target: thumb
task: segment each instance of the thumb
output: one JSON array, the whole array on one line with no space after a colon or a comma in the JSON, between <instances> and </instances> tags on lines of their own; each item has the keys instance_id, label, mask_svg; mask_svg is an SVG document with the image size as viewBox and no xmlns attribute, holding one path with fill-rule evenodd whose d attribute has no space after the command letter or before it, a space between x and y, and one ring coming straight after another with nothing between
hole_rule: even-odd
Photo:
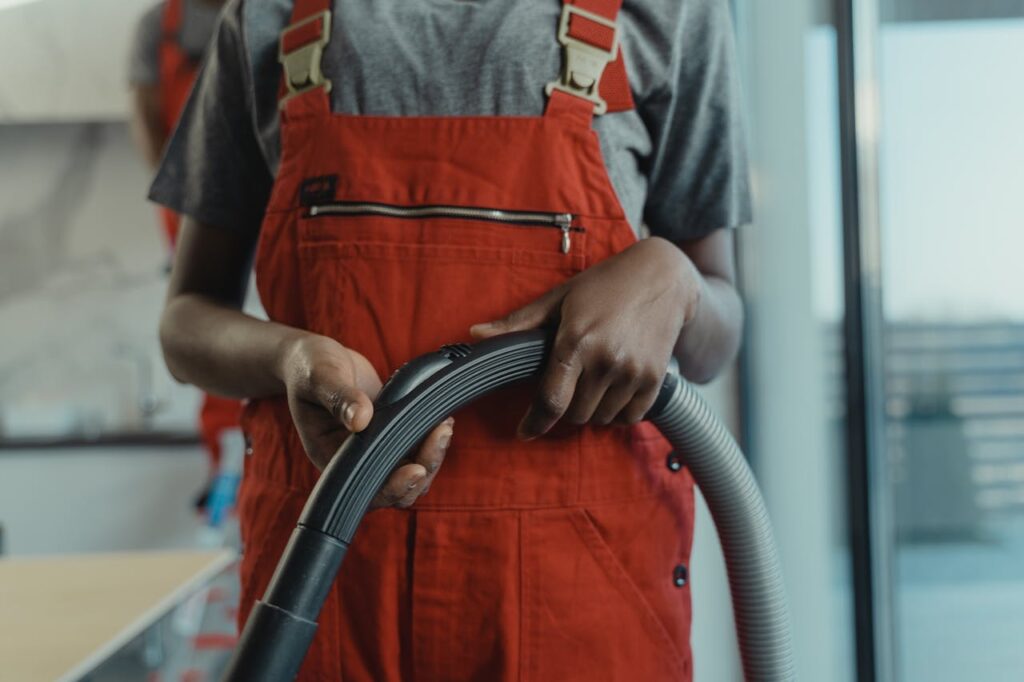
<instances>
[{"instance_id":1,"label":"thumb","mask_svg":"<svg viewBox=\"0 0 1024 682\"><path fill-rule=\"evenodd\" d=\"M503 334L537 328L556 316L560 309L560 305L565 294L562 286L550 291L529 304L511 313L503 319L475 325L470 328L471 335L477 339L484 339Z\"/></svg>"},{"instance_id":2,"label":"thumb","mask_svg":"<svg viewBox=\"0 0 1024 682\"><path fill-rule=\"evenodd\" d=\"M369 423L373 415L373 404L368 395L357 387L339 381L321 383L316 389L316 397L318 402L339 422L349 431L356 432L363 430Z\"/></svg>"}]
</instances>

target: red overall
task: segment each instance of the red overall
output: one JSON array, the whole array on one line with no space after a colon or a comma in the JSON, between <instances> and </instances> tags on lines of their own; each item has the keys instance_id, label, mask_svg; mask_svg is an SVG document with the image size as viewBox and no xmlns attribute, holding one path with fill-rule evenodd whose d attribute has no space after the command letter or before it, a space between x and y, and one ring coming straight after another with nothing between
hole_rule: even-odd
<instances>
[{"instance_id":1,"label":"red overall","mask_svg":"<svg viewBox=\"0 0 1024 682\"><path fill-rule=\"evenodd\" d=\"M365 517L321 615L319 631L301 674L303 680L454 682L460 680L690 680L690 595L676 568L687 563L692 539L693 497L690 475L665 465L671 448L651 426L559 429L557 434L525 444L513 435L535 387L523 386L489 396L457 414L453 444L433 487L411 510L377 510ZM467 340L470 325L504 316L586 268L628 247L636 239L609 181L591 121L592 103L555 91L541 117L392 117L333 114L323 86L290 98L282 113L282 160L262 229L256 261L257 286L270 318L334 338L367 357L384 378L407 360L447 343ZM318 473L305 456L284 397L251 402L243 419L252 444L239 497L243 539L241 623L262 594ZM558 227L444 217L388 217L335 210L355 203L404 207L433 206L476 207L574 215L568 248ZM329 0L297 0L293 23L326 9Z\"/></svg>"},{"instance_id":2,"label":"red overall","mask_svg":"<svg viewBox=\"0 0 1024 682\"><path fill-rule=\"evenodd\" d=\"M159 53L159 88L162 128L168 138L175 128L187 101L198 72L199 63L182 49L180 42L183 18L183 0L166 0L162 17L162 29ZM239 401L204 393L199 418L200 435L211 461L212 473L216 472L220 462L221 446L220 436L226 430L238 427L242 407ZM175 246L179 222L179 214L165 207L160 207L159 212L165 235L171 248Z\"/></svg>"}]
</instances>

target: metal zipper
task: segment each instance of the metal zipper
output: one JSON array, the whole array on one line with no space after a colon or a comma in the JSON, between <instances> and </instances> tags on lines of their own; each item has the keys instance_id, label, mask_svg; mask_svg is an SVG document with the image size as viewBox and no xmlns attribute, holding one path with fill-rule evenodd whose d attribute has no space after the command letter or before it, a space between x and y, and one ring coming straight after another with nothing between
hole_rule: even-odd
<instances>
[{"instance_id":1,"label":"metal zipper","mask_svg":"<svg viewBox=\"0 0 1024 682\"><path fill-rule=\"evenodd\" d=\"M564 255L571 251L571 231L584 231L572 225L574 215L567 213L550 213L506 210L468 207L431 205L407 207L373 203L335 203L310 206L307 214L310 218L328 215L345 215L349 216L372 215L396 218L453 218L491 221L514 225L558 228L562 231L561 251Z\"/></svg>"}]
</instances>

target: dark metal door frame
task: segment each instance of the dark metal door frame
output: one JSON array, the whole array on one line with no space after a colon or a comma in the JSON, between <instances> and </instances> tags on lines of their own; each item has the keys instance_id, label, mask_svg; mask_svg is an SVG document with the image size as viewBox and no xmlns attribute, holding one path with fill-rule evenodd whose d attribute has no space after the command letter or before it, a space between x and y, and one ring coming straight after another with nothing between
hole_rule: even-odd
<instances>
[{"instance_id":1,"label":"dark metal door frame","mask_svg":"<svg viewBox=\"0 0 1024 682\"><path fill-rule=\"evenodd\" d=\"M847 493L857 680L861 682L889 682L896 679L891 570L892 527L889 511L890 488L885 456L884 366L877 167L878 123L877 51L878 0L834 0L837 41L845 313L843 325L847 427Z\"/></svg>"}]
</instances>

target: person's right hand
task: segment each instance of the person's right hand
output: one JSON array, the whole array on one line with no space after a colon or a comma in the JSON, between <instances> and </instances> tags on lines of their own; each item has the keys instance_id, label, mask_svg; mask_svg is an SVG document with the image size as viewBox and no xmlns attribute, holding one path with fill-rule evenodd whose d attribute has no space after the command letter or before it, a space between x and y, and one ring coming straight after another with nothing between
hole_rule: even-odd
<instances>
[{"instance_id":1,"label":"person's right hand","mask_svg":"<svg viewBox=\"0 0 1024 682\"><path fill-rule=\"evenodd\" d=\"M349 433L363 430L370 422L373 412L373 401L383 385L369 361L360 354L327 337L307 333L290 344L283 354L282 369L291 414L307 454L313 463L322 470L332 458ZM409 507L428 489L443 461L452 436L453 420L449 417L424 439L417 453L395 469L372 503L371 507Z\"/></svg>"}]
</instances>

